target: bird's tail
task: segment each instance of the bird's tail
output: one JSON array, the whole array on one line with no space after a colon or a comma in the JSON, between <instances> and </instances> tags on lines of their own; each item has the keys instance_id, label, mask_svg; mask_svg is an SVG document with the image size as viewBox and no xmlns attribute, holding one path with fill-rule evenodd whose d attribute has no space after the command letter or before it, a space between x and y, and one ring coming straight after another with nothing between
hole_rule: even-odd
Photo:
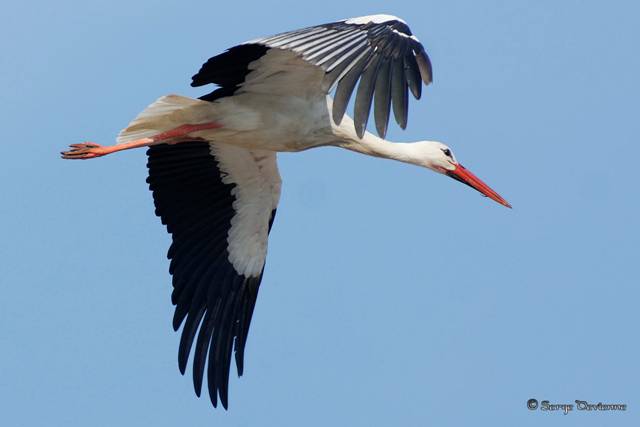
<instances>
[{"instance_id":1,"label":"bird's tail","mask_svg":"<svg viewBox=\"0 0 640 427\"><path fill-rule=\"evenodd\" d=\"M150 137L188 123L192 124L210 121L213 114L213 108L212 103L187 97L176 95L169 95L161 97L145 109L124 129L119 134L117 138L117 143L119 144Z\"/></svg>"}]
</instances>

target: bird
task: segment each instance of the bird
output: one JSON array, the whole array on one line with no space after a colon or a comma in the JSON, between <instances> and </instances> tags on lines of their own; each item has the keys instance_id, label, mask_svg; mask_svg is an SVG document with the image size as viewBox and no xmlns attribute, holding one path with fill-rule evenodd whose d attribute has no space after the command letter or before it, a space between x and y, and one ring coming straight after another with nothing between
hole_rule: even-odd
<instances>
[{"instance_id":1,"label":"bird","mask_svg":"<svg viewBox=\"0 0 640 427\"><path fill-rule=\"evenodd\" d=\"M198 99L173 94L160 97L145 109L117 135L116 145L105 146L90 142L69 145L70 149L61 153L63 159L92 159L128 149L147 147L148 184L153 196L155 212L173 238L167 255L172 278L173 330L182 329L178 351L178 368L184 376L191 351L194 390L200 398L206 372L208 393L214 408L220 403L227 410L230 366L234 357L238 376L243 375L245 345L265 266L269 235L275 219L282 186L277 164L277 152L297 152L318 147L333 146L370 156L385 158L423 167L462 182L503 206L512 207L507 201L457 161L451 149L441 142L428 140L408 143L385 140L392 106L394 119L403 130L407 127L409 92L418 100L433 78L431 61L422 44L403 19L381 13L322 24L243 42L207 60L192 78L191 86L217 85ZM372 109L378 137L366 130ZM353 118L346 114L348 103L355 93Z\"/></svg>"}]
</instances>

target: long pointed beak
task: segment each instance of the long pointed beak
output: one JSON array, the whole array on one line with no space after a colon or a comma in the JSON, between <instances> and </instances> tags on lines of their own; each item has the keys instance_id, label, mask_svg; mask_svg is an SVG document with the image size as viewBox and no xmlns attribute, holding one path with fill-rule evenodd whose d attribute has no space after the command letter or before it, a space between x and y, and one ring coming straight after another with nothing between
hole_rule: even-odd
<instances>
[{"instance_id":1,"label":"long pointed beak","mask_svg":"<svg viewBox=\"0 0 640 427\"><path fill-rule=\"evenodd\" d=\"M452 178L457 180L471 187L500 204L511 209L512 206L496 192L471 172L460 164L457 164L455 169L447 171L446 174Z\"/></svg>"}]
</instances>

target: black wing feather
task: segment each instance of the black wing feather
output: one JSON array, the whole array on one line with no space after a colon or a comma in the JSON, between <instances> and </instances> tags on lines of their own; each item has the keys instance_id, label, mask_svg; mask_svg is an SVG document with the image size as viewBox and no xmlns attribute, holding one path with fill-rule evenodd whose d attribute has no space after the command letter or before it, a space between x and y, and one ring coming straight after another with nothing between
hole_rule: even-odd
<instances>
[{"instance_id":1,"label":"black wing feather","mask_svg":"<svg viewBox=\"0 0 640 427\"><path fill-rule=\"evenodd\" d=\"M380 70L376 81L375 92L374 117L378 134L383 138L386 136L387 127L391 104L391 81L390 79L391 63L390 59L384 58L380 66Z\"/></svg>"},{"instance_id":2,"label":"black wing feather","mask_svg":"<svg viewBox=\"0 0 640 427\"><path fill-rule=\"evenodd\" d=\"M361 60L347 72L345 76L339 81L334 100L332 113L334 122L338 124L340 123L345 112L350 98L356 85L357 81L361 74L370 56L368 54L366 60Z\"/></svg>"},{"instance_id":3,"label":"black wing feather","mask_svg":"<svg viewBox=\"0 0 640 427\"><path fill-rule=\"evenodd\" d=\"M355 25L359 27L361 31L366 32L367 47L374 59L365 58L355 59L355 65L350 64L348 59L343 67L350 65L355 69L360 70L358 93L362 93L362 102L358 102L357 96L354 110L354 124L357 135L362 138L368 117L364 110L370 110L373 97L365 97L369 92L371 82L385 77L389 78L394 73L387 73L385 67L376 66L376 72L374 76L367 76L370 67L358 67L362 62L380 64L381 60L389 61L393 69L407 69L408 76L400 77L398 72L395 83L403 84L407 89L397 87L391 92L396 120L404 130L406 126L408 109L408 99L406 94L408 87L417 100L421 95L420 80L416 78L415 69L419 71L419 67L414 56L414 48L422 54L424 50L417 39L411 38L412 34L406 25L398 21L389 21L385 23L351 24L339 23L327 24L328 28L335 27L339 28L345 25L351 27ZM388 115L385 115L382 107L387 94L387 86L381 81L379 86L384 93L379 97L380 103L379 115L375 116L376 122L376 128L381 137L385 136L388 123ZM350 97L341 94L340 102L334 104L332 113L335 122L339 124L346 109L342 103ZM330 71L327 75L325 86L329 88L338 81L338 89L342 82L351 72L345 74ZM429 70L429 78L424 80L427 85L430 80L430 65L424 68ZM425 63L431 64L424 52ZM365 86L364 90L360 92L361 86Z\"/></svg>"},{"instance_id":4,"label":"black wing feather","mask_svg":"<svg viewBox=\"0 0 640 427\"><path fill-rule=\"evenodd\" d=\"M357 92L354 110L354 120L356 124L356 133L361 139L364 134L370 111L371 104L381 57L379 56L374 56L370 61L363 73L360 79Z\"/></svg>"},{"instance_id":5,"label":"black wing feather","mask_svg":"<svg viewBox=\"0 0 640 427\"><path fill-rule=\"evenodd\" d=\"M197 87L212 83L220 86L220 88L200 98L206 101L213 101L220 98L233 95L238 88L245 80L246 76L250 71L249 67L251 63L261 58L269 49L269 47L256 44L249 44L232 47L222 54L213 57L208 60L192 78L191 86Z\"/></svg>"},{"instance_id":6,"label":"black wing feather","mask_svg":"<svg viewBox=\"0 0 640 427\"><path fill-rule=\"evenodd\" d=\"M391 76L392 87L391 92L394 115L396 121L401 128L405 129L407 124L408 108L408 96L407 91L408 89L404 71L404 67L402 62L396 61L392 63L392 78Z\"/></svg>"},{"instance_id":7,"label":"black wing feather","mask_svg":"<svg viewBox=\"0 0 640 427\"><path fill-rule=\"evenodd\" d=\"M421 95L422 87L421 76L414 54L408 54L404 55L404 59L405 77L411 91L415 99L420 99Z\"/></svg>"},{"instance_id":8,"label":"black wing feather","mask_svg":"<svg viewBox=\"0 0 640 427\"><path fill-rule=\"evenodd\" d=\"M234 184L223 183L217 161L211 154L209 143L200 140L173 145L157 145L148 149L149 186L152 191L157 214L172 235L173 241L168 253L173 284L172 303L176 305L172 326L177 330L184 323L178 351L179 370L184 374L192 346L194 347L193 366L194 390L200 396L208 354L208 385L211 401L216 405L219 397L223 407L227 408L229 375L231 356L234 347L238 374L242 375L244 369L243 358L250 321L255 305L262 274L257 277L246 277L237 273L228 260L226 239L233 214ZM213 81L237 84L238 79L233 80L228 73L217 74L215 66L225 62L219 59L210 61L202 68L198 82L203 82L208 78ZM275 215L275 210L271 214L270 227ZM245 57L252 58L248 53L244 52Z\"/></svg>"}]
</instances>

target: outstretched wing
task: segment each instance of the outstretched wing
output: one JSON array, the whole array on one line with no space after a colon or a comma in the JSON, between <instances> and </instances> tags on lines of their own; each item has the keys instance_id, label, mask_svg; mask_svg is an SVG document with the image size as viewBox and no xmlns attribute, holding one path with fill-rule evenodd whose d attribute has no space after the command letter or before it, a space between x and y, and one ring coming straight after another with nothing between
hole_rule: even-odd
<instances>
[{"instance_id":1,"label":"outstretched wing","mask_svg":"<svg viewBox=\"0 0 640 427\"><path fill-rule=\"evenodd\" d=\"M396 121L403 129L407 126L408 106L408 90L418 100L421 95L421 81L428 85L432 80L432 66L424 48L403 20L389 15L372 15L315 26L250 41L208 60L193 78L192 87L213 83L223 86L215 94L219 96L230 96L247 81L257 78L265 80L282 73L303 73L303 67L296 67L291 58L296 57L322 70L320 81L315 82L319 91L327 94L337 85L332 112L333 120L339 124L344 116L350 98L359 79L354 110L355 131L361 138L364 133L373 102L376 128L382 138L386 135L391 104ZM266 61L269 51L274 49L289 51L292 57L285 55ZM280 77L271 89L274 93L285 89L282 84L292 80ZM268 72L260 72L261 67L268 68Z\"/></svg>"},{"instance_id":2,"label":"outstretched wing","mask_svg":"<svg viewBox=\"0 0 640 427\"><path fill-rule=\"evenodd\" d=\"M196 394L200 396L205 366L208 358L207 381L211 401L216 407L218 395L223 406L227 409L229 376L232 348L235 348L235 358L239 376L243 374L243 357L249 327L265 263L268 235L275 215L281 184L274 152L251 151L243 148L203 141L194 141L171 145L161 144L148 149L149 186L153 194L157 214L172 235L173 242L168 253L173 283L172 302L176 307L172 325L176 331L184 323L179 348L179 368L184 375L191 348L196 339L193 361L193 378Z\"/></svg>"}]
</instances>

